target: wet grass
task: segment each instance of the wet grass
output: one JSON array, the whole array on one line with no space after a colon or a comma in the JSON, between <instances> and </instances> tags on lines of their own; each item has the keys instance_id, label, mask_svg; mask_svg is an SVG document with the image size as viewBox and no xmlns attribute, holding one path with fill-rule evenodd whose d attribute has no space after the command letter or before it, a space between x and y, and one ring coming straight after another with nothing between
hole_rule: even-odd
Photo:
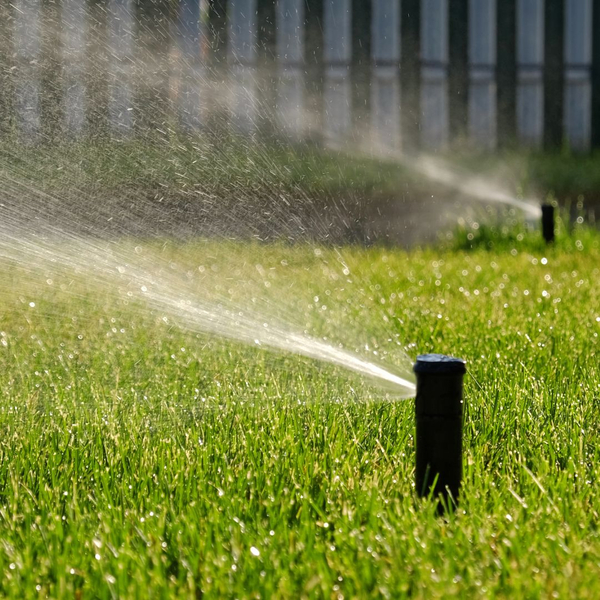
<instances>
[{"instance_id":1,"label":"wet grass","mask_svg":"<svg viewBox=\"0 0 600 600\"><path fill-rule=\"evenodd\" d=\"M471 219L468 223L461 219L461 225L453 232L440 240L449 248L469 251L479 249L501 252L515 252L519 248L527 248L530 252L542 253L548 248L542 236L534 231L541 224L524 221L511 210L503 213L492 213L480 220ZM571 253L596 246L598 233L594 227L586 223L586 215L582 206L575 212L565 207L558 207L554 200L555 241L552 247L561 252Z\"/></svg>"},{"instance_id":2,"label":"wet grass","mask_svg":"<svg viewBox=\"0 0 600 600\"><path fill-rule=\"evenodd\" d=\"M200 193L226 195L238 190L247 194L259 191L291 191L320 196L350 195L367 197L380 194L400 198L413 197L419 201L431 193L437 197L452 196L453 191L413 170L401 158L378 158L361 149L360 140L346 145L336 152L311 144L291 144L275 140L249 140L223 132L216 134L209 131L197 138L182 137L169 130L142 134L135 138L116 140L101 136L77 141L56 139L46 144L25 146L7 137L0 145L3 173L20 178L25 174L30 183L52 193L64 194L72 188L86 193L134 190L141 194L156 193L188 196ZM575 208L578 204L597 210L600 197L600 153L596 152L585 156L563 152L534 152L507 150L496 155L458 151L441 156L447 168L464 172L465 178L475 175L509 193L534 199L557 198L561 204ZM414 153L406 152L407 159L415 159Z\"/></svg>"},{"instance_id":3,"label":"wet grass","mask_svg":"<svg viewBox=\"0 0 600 600\"><path fill-rule=\"evenodd\" d=\"M225 194L238 190L248 193L258 190L300 191L310 194L337 194L351 190L355 193L389 193L408 183L417 185L419 178L397 164L380 161L362 154L356 156L324 150L314 145L291 145L277 142L258 142L230 135L206 136L196 139L154 133L140 138L117 141L109 139L95 139L22 147L9 142L0 144L0 155L5 173L18 176L27 175L29 181L55 193L64 193L65 188L111 191L134 186L141 192L152 190L175 194L192 194L196 191Z\"/></svg>"},{"instance_id":4,"label":"wet grass","mask_svg":"<svg viewBox=\"0 0 600 600\"><path fill-rule=\"evenodd\" d=\"M393 401L342 370L297 357L277 355L182 331L115 295L78 281L49 285L4 264L0 312L0 595L11 597L290 597L597 597L600 592L599 476L600 334L600 237L583 229L561 234L553 248L543 248L536 233L484 232L480 227L464 250L460 238L453 247L409 253L384 248L344 248L341 253L352 267L352 279L333 280L318 264L340 264L334 250L323 248L317 264L311 247L253 248L286 260L301 290L327 298L338 331L364 331L394 359L394 340L401 339L410 353L434 351L454 354L467 359L464 482L459 511L442 519L432 503L414 498L414 421L411 401ZM187 250L187 261L206 262L201 245Z\"/></svg>"}]
</instances>

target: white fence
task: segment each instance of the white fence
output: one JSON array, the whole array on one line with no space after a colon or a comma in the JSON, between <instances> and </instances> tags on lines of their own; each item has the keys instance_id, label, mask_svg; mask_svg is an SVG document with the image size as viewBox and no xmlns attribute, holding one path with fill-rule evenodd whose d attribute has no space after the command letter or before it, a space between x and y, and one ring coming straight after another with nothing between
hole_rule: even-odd
<instances>
[{"instance_id":1,"label":"white fence","mask_svg":"<svg viewBox=\"0 0 600 600\"><path fill-rule=\"evenodd\" d=\"M217 94L220 105L226 103L232 129L243 134L254 134L265 121L275 122L278 133L294 138L321 137L326 143L341 144L357 139L394 151L407 147L403 142L404 83L402 21L406 7L402 0L365 0L365 9L359 17L352 14L353 0L322 0L322 14L316 16L322 43L319 57L306 43L311 0L227 0L226 25L218 35L226 39L227 76L219 64L215 78L214 26L210 22L214 3L207 0L179 0L172 12L169 43L171 82L169 92L177 122L186 131L202 130L210 119L209 97L215 98L215 81L222 83ZM459 141L451 138L453 106L464 101L466 120L460 142L493 151L498 145L499 123L503 123L498 101L499 37L508 33L498 28L502 11L511 11L514 42L513 89L514 130L507 135L522 145L541 146L545 140L546 58L551 50L562 65L560 84L562 111L562 140L576 151L586 151L599 142L599 40L593 37L594 23L599 24L599 0L465 0L467 22L460 24L468 39L462 66L468 73L466 89L449 98L450 81L453 76L451 0L412 0L410 10L418 9L418 37L419 43L418 106L412 108L420 135L419 145L431 150L445 149ZM38 140L43 129L42 39L45 28L58 26L62 42L61 99L65 133L76 137L86 134L86 110L95 100L86 85L91 62L88 38L92 23L92 0L59 0L58 22L45 22L42 0L12 0L9 26L11 52L4 57L4 66L13 73L12 121L22 139ZM140 62L138 3L133 0L106 0L104 45L107 88L106 121L113 134L125 137L135 131L136 85L145 78L136 68ZM271 4L275 29L271 66L274 77L263 77L265 43L259 8ZM546 45L546 16L550 6L561 8L563 16L562 48ZM357 101L354 79L361 69L366 72L370 90ZM369 60L356 64L357 46L368 46ZM318 62L317 86L307 77ZM357 125L356 114L366 112L370 114ZM169 0L162 0L167 13ZM370 20L358 22L367 13ZM264 93L270 84L273 94ZM316 93L320 99L309 101Z\"/></svg>"}]
</instances>

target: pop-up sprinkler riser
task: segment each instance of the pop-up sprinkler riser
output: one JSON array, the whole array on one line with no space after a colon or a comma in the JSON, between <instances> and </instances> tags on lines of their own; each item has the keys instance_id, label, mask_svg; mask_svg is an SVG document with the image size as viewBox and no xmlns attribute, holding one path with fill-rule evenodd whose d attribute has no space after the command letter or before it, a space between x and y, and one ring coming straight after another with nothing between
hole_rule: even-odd
<instances>
[{"instance_id":1,"label":"pop-up sprinkler riser","mask_svg":"<svg viewBox=\"0 0 600 600\"><path fill-rule=\"evenodd\" d=\"M416 397L415 402L416 424L416 491L419 496L427 496L431 494L435 497L441 496L445 505L455 502L458 498L462 475L462 432L463 410L463 377L466 369L464 360L438 354L418 355L414 368L416 376Z\"/></svg>"},{"instance_id":2,"label":"pop-up sprinkler riser","mask_svg":"<svg viewBox=\"0 0 600 600\"><path fill-rule=\"evenodd\" d=\"M546 243L550 243L554 242L555 236L555 210L553 205L548 203L541 204L542 216L542 234L544 239Z\"/></svg>"}]
</instances>

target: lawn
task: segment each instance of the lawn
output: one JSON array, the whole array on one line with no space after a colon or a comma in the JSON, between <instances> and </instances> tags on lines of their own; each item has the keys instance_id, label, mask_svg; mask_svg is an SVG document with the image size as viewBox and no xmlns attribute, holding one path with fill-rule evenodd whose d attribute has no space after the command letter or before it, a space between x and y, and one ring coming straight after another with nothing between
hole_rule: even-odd
<instances>
[{"instance_id":1,"label":"lawn","mask_svg":"<svg viewBox=\"0 0 600 600\"><path fill-rule=\"evenodd\" d=\"M460 232L446 246L416 250L204 241L162 245L156 241L123 242L120 256L151 255L149 263L170 269L168 293L212 302L251 305L268 323L283 322L385 362L397 369L421 352L443 352L466 358L463 487L458 511L438 518L434 502L416 499L414 487L414 402L387 396L377 385L339 367L285 353L276 353L207 334L183 314L129 292L138 279L94 277L94 267L2 259L0 303L0 595L14 598L307 597L598 597L600 593L599 483L600 334L600 236L585 229L561 230L555 247L543 247L538 232L480 229ZM73 248L60 246L61 257L75 255Z\"/></svg>"},{"instance_id":2,"label":"lawn","mask_svg":"<svg viewBox=\"0 0 600 600\"><path fill-rule=\"evenodd\" d=\"M83 139L77 142L58 139L43 145L26 147L8 136L0 142L1 175L24 176L48 192L66 195L83 191L89 194L128 193L191 197L205 194L230 195L236 190L273 193L299 190L310 196L340 196L344 195L414 197L419 201L428 194L449 195L453 190L426 178L414 165L415 153L410 151L385 158L374 156L357 141L336 152L305 144L293 146L277 140L248 140L222 132L218 134L208 131L194 138L182 137L169 130L161 133L153 132L118 141L102 137ZM450 152L440 155L447 171L457 170L462 176L461 185L475 174L508 193L533 198L545 198L549 193L563 203L575 204L579 201L590 207L598 207L600 200L600 152L585 155L563 152L550 153L521 150L506 150L495 154L467 151Z\"/></svg>"}]
</instances>

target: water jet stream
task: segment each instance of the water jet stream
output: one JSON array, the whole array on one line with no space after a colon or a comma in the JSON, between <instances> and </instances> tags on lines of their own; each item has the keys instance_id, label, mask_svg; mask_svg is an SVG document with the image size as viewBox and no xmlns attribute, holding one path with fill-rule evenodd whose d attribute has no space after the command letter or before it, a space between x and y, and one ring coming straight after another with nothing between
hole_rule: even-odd
<instances>
[{"instance_id":1,"label":"water jet stream","mask_svg":"<svg viewBox=\"0 0 600 600\"><path fill-rule=\"evenodd\" d=\"M424 176L431 181L441 184L474 200L513 207L523 211L527 218L533 221L540 221L542 214L540 202L534 199L521 199L478 176L431 155L423 154L412 157L405 153L394 151L377 145L371 146L367 144L358 151L360 155L366 157L375 155L379 160L392 163ZM341 146L336 146L335 150L342 153L346 150ZM350 154L356 157L356 152Z\"/></svg>"},{"instance_id":2,"label":"water jet stream","mask_svg":"<svg viewBox=\"0 0 600 600\"><path fill-rule=\"evenodd\" d=\"M173 264L156 252L134 249L128 240L104 240L82 235L51 222L45 211L60 209L60 200L26 182L22 182L5 173L0 173L5 193L18 195L19 190L38 199L15 207L8 202L1 206L0 260L13 265L24 275L43 281L42 273L52 272L99 286L118 297L127 296L148 310L159 314L188 332L211 334L259 347L297 354L348 369L377 384L392 396L400 398L414 396L415 387L409 367L410 360L405 356L407 367L398 372L372 359L294 329L277 315L265 314L248 303L237 302L223 295L211 298L210 291L185 278L187 274L173 269Z\"/></svg>"},{"instance_id":3,"label":"water jet stream","mask_svg":"<svg viewBox=\"0 0 600 600\"><path fill-rule=\"evenodd\" d=\"M542 213L539 203L532 200L522 200L498 189L479 177L470 176L462 172L457 173L452 171L449 166L438 159L428 156L422 156L416 159L402 158L402 164L415 171L424 175L433 181L439 182L476 200L511 206L523 211L530 218L540 220Z\"/></svg>"}]
</instances>

